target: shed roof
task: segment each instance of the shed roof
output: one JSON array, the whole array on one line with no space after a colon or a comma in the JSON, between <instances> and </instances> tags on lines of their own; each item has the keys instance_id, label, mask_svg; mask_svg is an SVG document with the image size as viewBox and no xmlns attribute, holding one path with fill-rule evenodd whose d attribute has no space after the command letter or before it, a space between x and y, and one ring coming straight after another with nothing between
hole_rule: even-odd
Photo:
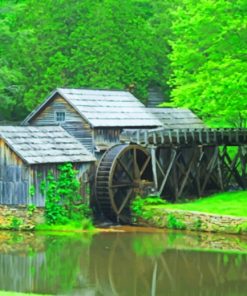
<instances>
[{"instance_id":1,"label":"shed roof","mask_svg":"<svg viewBox=\"0 0 247 296\"><path fill-rule=\"evenodd\" d=\"M95 161L94 155L87 151L85 147L73 137L68 134L61 126L39 127L32 127L0 126L0 136L9 147L23 160L29 164L53 163L76 162L88 162Z\"/></svg>"},{"instance_id":2,"label":"shed roof","mask_svg":"<svg viewBox=\"0 0 247 296\"><path fill-rule=\"evenodd\" d=\"M58 88L52 92L52 93L43 104L42 104L25 119L24 124L27 123L47 105L52 98L57 94L64 98L78 113L94 127L155 127L162 126L162 124L154 115L147 111L144 105L130 93L126 91L104 90L73 89L64 88Z\"/></svg>"},{"instance_id":3,"label":"shed roof","mask_svg":"<svg viewBox=\"0 0 247 296\"><path fill-rule=\"evenodd\" d=\"M175 108L148 108L152 114L153 114L162 122L164 127L167 128L171 129L184 128L204 128L206 127L202 121L190 110L189 109Z\"/></svg>"}]
</instances>

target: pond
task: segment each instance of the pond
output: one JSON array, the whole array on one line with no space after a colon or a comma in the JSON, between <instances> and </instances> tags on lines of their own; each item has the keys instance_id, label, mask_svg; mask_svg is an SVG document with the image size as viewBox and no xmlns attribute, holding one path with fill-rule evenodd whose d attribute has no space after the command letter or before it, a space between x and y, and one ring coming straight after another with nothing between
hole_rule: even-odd
<instances>
[{"instance_id":1,"label":"pond","mask_svg":"<svg viewBox=\"0 0 247 296\"><path fill-rule=\"evenodd\" d=\"M134 228L129 231L124 228L118 228L119 232L102 233L93 235L83 234L58 235L50 234L18 233L0 232L0 290L27 292L54 295L72 295L99 296L104 295L108 296L115 295L138 296L171 295L196 296L200 295L219 296L247 295L247 237L227 236L191 233L171 232L141 232Z\"/></svg>"}]
</instances>

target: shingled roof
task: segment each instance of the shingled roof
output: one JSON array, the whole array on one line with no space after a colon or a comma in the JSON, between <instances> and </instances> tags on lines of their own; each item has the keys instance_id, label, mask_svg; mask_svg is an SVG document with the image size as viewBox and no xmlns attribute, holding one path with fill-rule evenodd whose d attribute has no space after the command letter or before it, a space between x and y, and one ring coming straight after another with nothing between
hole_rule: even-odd
<instances>
[{"instance_id":1,"label":"shingled roof","mask_svg":"<svg viewBox=\"0 0 247 296\"><path fill-rule=\"evenodd\" d=\"M104 90L73 89L62 88L58 88L48 97L46 101L35 110L25 119L24 124L26 124L47 105L50 100L57 94L64 98L89 124L94 127L155 127L162 126L162 124L154 115L147 111L144 105L130 93L126 91Z\"/></svg>"},{"instance_id":2,"label":"shingled roof","mask_svg":"<svg viewBox=\"0 0 247 296\"><path fill-rule=\"evenodd\" d=\"M95 161L94 156L88 152L84 146L73 137L68 134L64 129L59 126L41 127L32 127L0 126L0 137L22 160L29 164L53 163L78 162L88 162Z\"/></svg>"},{"instance_id":3,"label":"shingled roof","mask_svg":"<svg viewBox=\"0 0 247 296\"><path fill-rule=\"evenodd\" d=\"M176 108L148 108L148 109L153 114L162 122L164 127L167 128L171 129L184 128L204 128L206 127L203 123L193 112L188 109Z\"/></svg>"}]
</instances>

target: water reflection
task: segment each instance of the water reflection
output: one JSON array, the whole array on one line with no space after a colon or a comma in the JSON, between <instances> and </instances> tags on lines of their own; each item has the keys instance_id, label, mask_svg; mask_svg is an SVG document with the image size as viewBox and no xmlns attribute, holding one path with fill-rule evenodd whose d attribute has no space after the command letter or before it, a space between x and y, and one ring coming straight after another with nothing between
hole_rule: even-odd
<instances>
[{"instance_id":1,"label":"water reflection","mask_svg":"<svg viewBox=\"0 0 247 296\"><path fill-rule=\"evenodd\" d=\"M245 238L231 237L224 237L217 235L199 235L174 232L168 233L106 233L93 236L83 235L58 236L50 235L17 234L0 232L0 290L31 292L61 295L87 295L91 296L110 295L134 295L138 296L147 295L208 295L212 296L217 295L247 295L247 254L246 250L247 242Z\"/></svg>"}]
</instances>

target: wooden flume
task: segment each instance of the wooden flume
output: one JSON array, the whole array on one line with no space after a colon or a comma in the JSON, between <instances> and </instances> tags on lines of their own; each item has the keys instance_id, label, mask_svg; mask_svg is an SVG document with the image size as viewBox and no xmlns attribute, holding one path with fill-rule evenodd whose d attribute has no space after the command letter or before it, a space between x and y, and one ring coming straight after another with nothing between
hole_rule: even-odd
<instances>
[{"instance_id":1,"label":"wooden flume","mask_svg":"<svg viewBox=\"0 0 247 296\"><path fill-rule=\"evenodd\" d=\"M214 192L218 192L236 188L247 188L247 129L179 129L175 130L161 128L149 130L125 130L121 136L122 144L116 145L106 151L99 164L96 175L96 195L104 215L113 220L128 223L130 212L129 206L131 201L135 196L153 194L163 197L171 201L175 201L182 198L192 198L207 195Z\"/></svg>"}]
</instances>

